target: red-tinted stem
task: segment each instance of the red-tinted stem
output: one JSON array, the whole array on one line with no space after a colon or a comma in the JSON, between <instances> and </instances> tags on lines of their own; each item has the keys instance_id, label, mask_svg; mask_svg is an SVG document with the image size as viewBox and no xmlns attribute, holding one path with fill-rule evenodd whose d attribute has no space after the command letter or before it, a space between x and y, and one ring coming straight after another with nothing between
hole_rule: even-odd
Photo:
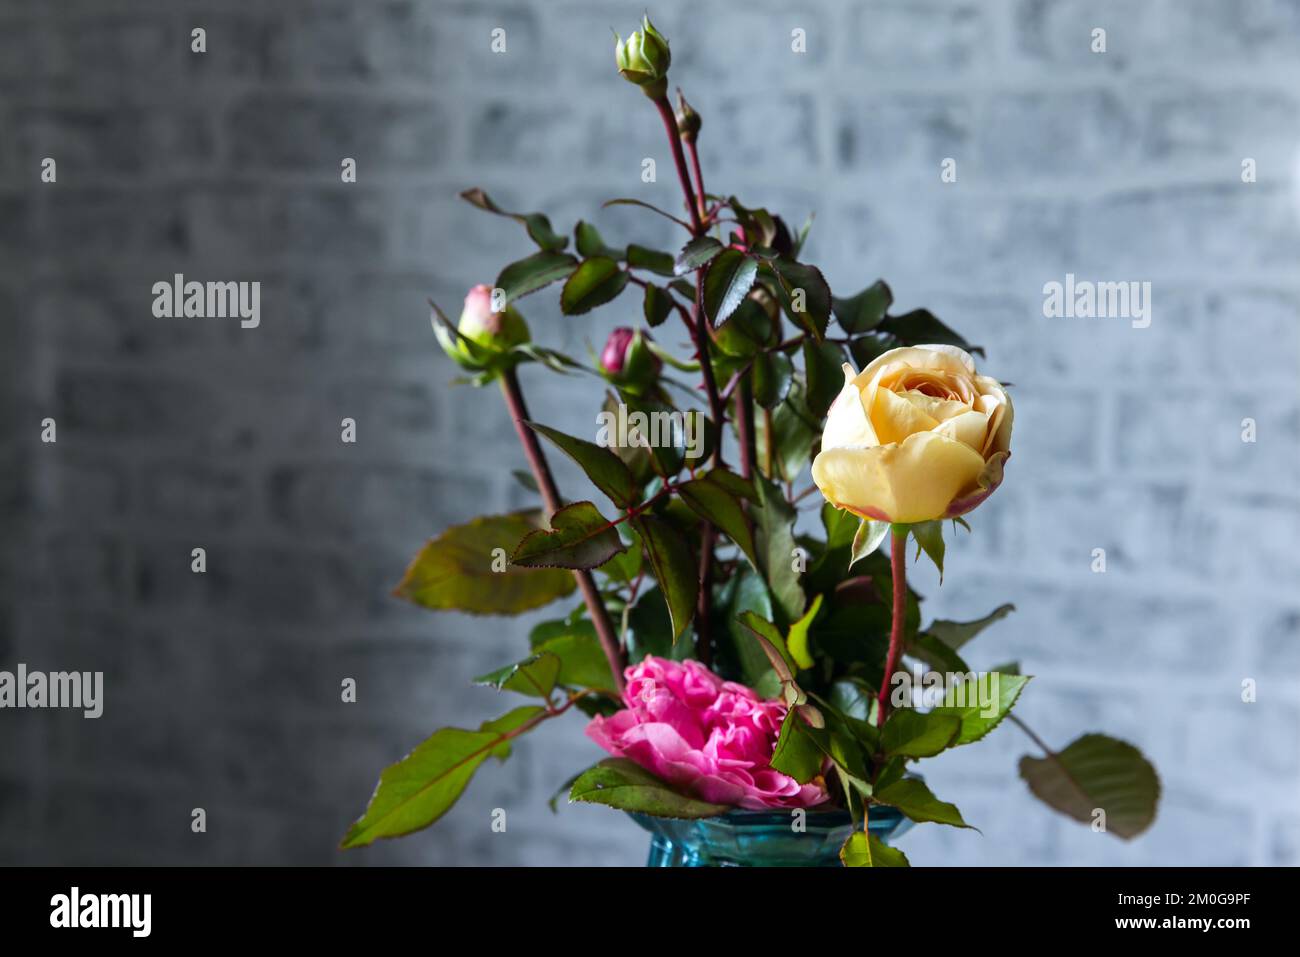
<instances>
[{"instance_id":1,"label":"red-tinted stem","mask_svg":"<svg viewBox=\"0 0 1300 957\"><path fill-rule=\"evenodd\" d=\"M695 194L688 171L675 116L672 108L666 96L659 96L653 101L659 111L665 126L678 175L686 201L694 235L698 236L703 233L700 206Z\"/></svg>"},{"instance_id":2,"label":"red-tinted stem","mask_svg":"<svg viewBox=\"0 0 1300 957\"><path fill-rule=\"evenodd\" d=\"M736 391L735 402L735 415L738 443L740 447L740 468L742 477L749 479L752 475L756 456L753 417L752 383L747 374L741 378Z\"/></svg>"},{"instance_id":3,"label":"red-tinted stem","mask_svg":"<svg viewBox=\"0 0 1300 957\"><path fill-rule=\"evenodd\" d=\"M701 546L699 570L700 581L696 612L696 654L701 663L707 666L712 664L712 639L711 604L713 581L712 561L716 538L716 531L712 524L706 522L701 525Z\"/></svg>"},{"instance_id":4,"label":"red-tinted stem","mask_svg":"<svg viewBox=\"0 0 1300 957\"><path fill-rule=\"evenodd\" d=\"M548 517L560 509L563 503L551 471L536 434L525 424L530 419L516 372L511 368L500 375L500 380L503 394L533 476L539 488ZM573 573L582 594L602 648L608 661L617 690L621 696L624 690L624 661L614 627L590 571L578 568Z\"/></svg>"},{"instance_id":5,"label":"red-tinted stem","mask_svg":"<svg viewBox=\"0 0 1300 957\"><path fill-rule=\"evenodd\" d=\"M696 297L693 314L695 324L694 335L715 434L711 464L715 469L722 465L722 440L725 429L725 408L718 393L709 352L709 337L702 303L703 269L697 272ZM711 613L713 576L712 571L713 553L716 540L715 528L706 522L702 524L699 575L700 582L696 614L697 656L706 666L712 662Z\"/></svg>"},{"instance_id":6,"label":"red-tinted stem","mask_svg":"<svg viewBox=\"0 0 1300 957\"><path fill-rule=\"evenodd\" d=\"M905 623L907 590L905 575L905 559L907 531L896 526L892 528L891 543L891 572L893 592L892 626L889 648L885 664L879 696L879 725L883 725L888 714L890 683L902 650Z\"/></svg>"},{"instance_id":7,"label":"red-tinted stem","mask_svg":"<svg viewBox=\"0 0 1300 957\"><path fill-rule=\"evenodd\" d=\"M692 140L687 143L687 148L689 152L691 165L693 172L699 210L701 217L707 218L706 195L696 142Z\"/></svg>"},{"instance_id":8,"label":"red-tinted stem","mask_svg":"<svg viewBox=\"0 0 1300 957\"><path fill-rule=\"evenodd\" d=\"M712 420L716 433L711 463L714 468L722 465L722 438L725 427L725 407L719 395L710 357L707 319L703 307L703 269L697 273L696 292L692 315L692 332ZM696 612L696 655L706 666L712 659L711 618L713 574L713 554L717 532L707 521L701 527L701 548L699 566L699 588ZM695 236L704 235L705 229L702 220L703 198L697 196L688 171L675 116L666 95L654 100L663 122ZM697 162L695 175L700 176Z\"/></svg>"}]
</instances>

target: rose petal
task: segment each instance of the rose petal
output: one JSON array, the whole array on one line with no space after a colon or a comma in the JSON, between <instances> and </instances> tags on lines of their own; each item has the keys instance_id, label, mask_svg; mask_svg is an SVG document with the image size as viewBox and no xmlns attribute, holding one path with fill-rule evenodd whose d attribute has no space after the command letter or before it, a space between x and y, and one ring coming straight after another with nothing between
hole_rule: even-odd
<instances>
[{"instance_id":1,"label":"rose petal","mask_svg":"<svg viewBox=\"0 0 1300 957\"><path fill-rule=\"evenodd\" d=\"M831 406L828 412L822 439L822 448L848 447L880 444L863 407L858 388L854 381L855 375L850 365L844 364L845 385Z\"/></svg>"},{"instance_id":2,"label":"rose petal","mask_svg":"<svg viewBox=\"0 0 1300 957\"><path fill-rule=\"evenodd\" d=\"M918 405L885 388L878 388L873 394L873 405L866 410L874 430L881 444L900 443L910 435L920 432L927 432L935 428L939 422Z\"/></svg>"},{"instance_id":3,"label":"rose petal","mask_svg":"<svg viewBox=\"0 0 1300 957\"><path fill-rule=\"evenodd\" d=\"M814 481L832 504L863 514L879 513L886 520L897 523L921 522L942 517L958 494L974 486L985 467L983 457L963 443L931 431L909 435L902 443L862 449L834 449L821 451L814 461L812 471Z\"/></svg>"}]
</instances>

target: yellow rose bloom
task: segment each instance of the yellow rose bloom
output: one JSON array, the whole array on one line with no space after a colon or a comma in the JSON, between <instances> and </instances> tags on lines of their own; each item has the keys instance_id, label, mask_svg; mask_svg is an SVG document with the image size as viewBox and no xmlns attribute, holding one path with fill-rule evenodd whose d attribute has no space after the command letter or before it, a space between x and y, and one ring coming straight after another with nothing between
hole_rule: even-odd
<instances>
[{"instance_id":1,"label":"yellow rose bloom","mask_svg":"<svg viewBox=\"0 0 1300 957\"><path fill-rule=\"evenodd\" d=\"M1000 484L1010 449L1013 415L1011 400L998 380L977 374L973 358L963 350L949 345L921 345L894 349L879 356L859 373L845 363L845 386L828 412L820 451L812 465L813 480L827 500L864 518L906 524L958 516L978 506Z\"/></svg>"}]
</instances>

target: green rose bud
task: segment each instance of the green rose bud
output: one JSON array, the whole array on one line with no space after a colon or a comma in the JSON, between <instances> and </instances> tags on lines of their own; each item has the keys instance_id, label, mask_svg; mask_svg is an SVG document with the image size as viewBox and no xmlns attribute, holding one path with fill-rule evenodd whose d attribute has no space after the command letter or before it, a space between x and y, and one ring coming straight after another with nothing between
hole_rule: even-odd
<instances>
[{"instance_id":1,"label":"green rose bud","mask_svg":"<svg viewBox=\"0 0 1300 957\"><path fill-rule=\"evenodd\" d=\"M688 143L695 142L702 125L702 121L699 114L688 104L679 88L677 94L678 103L675 115L678 131L682 140Z\"/></svg>"},{"instance_id":2,"label":"green rose bud","mask_svg":"<svg viewBox=\"0 0 1300 957\"><path fill-rule=\"evenodd\" d=\"M495 351L506 351L530 340L530 332L522 316L513 305L507 305L505 309L498 312L493 310L492 288L483 283L472 288L467 295L458 325L458 332L476 344Z\"/></svg>"},{"instance_id":3,"label":"green rose bud","mask_svg":"<svg viewBox=\"0 0 1300 957\"><path fill-rule=\"evenodd\" d=\"M434 324L443 351L463 368L476 372L495 372L513 365L518 359L510 354L513 347L530 342L530 332L521 314L511 305L500 311L493 310L492 287L482 284L472 288L466 296L463 310L454 336L442 325Z\"/></svg>"},{"instance_id":4,"label":"green rose bud","mask_svg":"<svg viewBox=\"0 0 1300 957\"><path fill-rule=\"evenodd\" d=\"M633 32L625 41L616 36L616 61L619 71L624 78L642 87L647 96L656 99L664 95L667 88L666 78L671 59L668 41L657 31L645 15L642 30Z\"/></svg>"}]
</instances>

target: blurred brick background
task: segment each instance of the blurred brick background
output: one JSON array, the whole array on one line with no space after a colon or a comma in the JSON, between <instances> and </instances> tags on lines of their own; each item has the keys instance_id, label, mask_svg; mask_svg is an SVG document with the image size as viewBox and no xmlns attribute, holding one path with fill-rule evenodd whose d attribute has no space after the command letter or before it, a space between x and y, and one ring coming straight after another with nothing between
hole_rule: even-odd
<instances>
[{"instance_id":1,"label":"blurred brick background","mask_svg":"<svg viewBox=\"0 0 1300 957\"><path fill-rule=\"evenodd\" d=\"M428 328L426 294L454 313L466 288L531 250L520 229L461 204L455 192L479 184L510 208L547 210L562 229L585 216L615 240L669 246L674 226L639 212L597 208L614 195L676 206L676 186L657 116L613 71L609 27L630 31L644 3L194 2L187 0L6 2L0 8L0 414L0 668L105 670L106 713L0 712L0 863L640 863L647 843L630 822L601 808L545 808L552 791L598 755L575 721L525 740L507 765L484 767L461 804L431 832L344 856L332 849L385 766L443 723L474 724L505 707L468 677L519 657L530 621L431 615L387 596L421 541L452 523L528 501L508 473L522 463L497 394L458 387ZM702 152L708 186L816 223L808 253L842 294L886 276L902 309L926 305L987 348L989 370L1016 385L1016 445L1006 484L953 544L945 586L917 571L930 613L972 618L1009 599L1020 611L980 639L979 665L1017 657L1035 674L1020 712L1058 746L1091 729L1128 737L1158 764L1166 791L1155 829L1130 846L1067 821L1031 800L1014 766L1033 746L1011 726L929 767L927 776L984 834L920 827L903 841L914 862L934 864L1300 864L1300 489L1300 195L1300 3L1277 0L1099 3L1068 0L693 3L657 0L650 11L673 43L673 75L705 118ZM190 279L262 281L262 324L152 318L152 284L177 272ZM1141 331L1122 319L1044 319L1041 287L1064 276L1153 283L1154 321ZM553 289L523 303L537 338L579 352L640 312L629 297L597 317L561 318ZM572 431L594 429L595 388L529 369L524 380L537 416ZM189 573L192 547L208 549L208 575ZM341 417L358 420L358 444L339 442ZM39 183L44 156L58 159L58 184ZM359 703L339 703L342 678L358 680ZM43 417L58 420L58 444L39 443ZM358 183L340 183L342 157L357 158ZM208 834L190 833L193 807L207 809ZM490 832L493 807L508 809L508 833ZM641 183L642 158L657 159L659 182ZM1258 443L1240 441L1242 418L1258 420ZM207 29L207 54L189 52L195 26ZM1089 52L1093 27L1107 30L1107 53ZM1242 679L1258 681L1258 703L1240 702ZM957 160L958 182L940 183L943 158ZM489 51L493 28L506 29L507 54ZM1107 574L1089 570L1096 547L1107 549ZM1257 161L1258 183L1240 181L1245 157ZM807 53L791 52L793 29L806 30Z\"/></svg>"}]
</instances>

